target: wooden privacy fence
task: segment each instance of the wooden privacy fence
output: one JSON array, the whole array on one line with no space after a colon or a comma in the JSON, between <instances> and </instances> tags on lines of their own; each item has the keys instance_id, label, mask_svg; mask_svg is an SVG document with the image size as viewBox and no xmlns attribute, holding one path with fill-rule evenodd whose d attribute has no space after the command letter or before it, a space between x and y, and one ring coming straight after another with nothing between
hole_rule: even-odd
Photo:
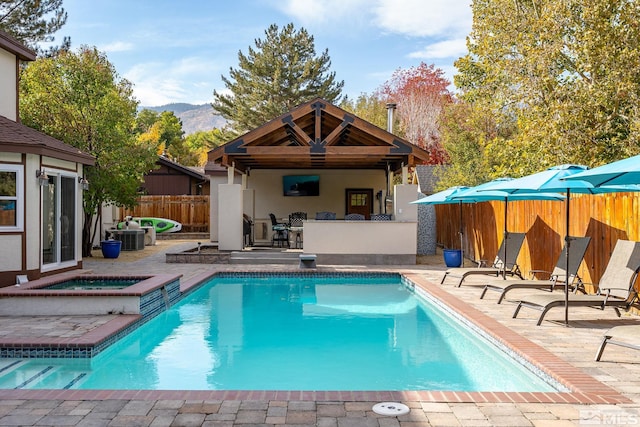
<instances>
[{"instance_id":1,"label":"wooden privacy fence","mask_svg":"<svg viewBox=\"0 0 640 427\"><path fill-rule=\"evenodd\" d=\"M183 195L181 196L140 196L138 200L138 205L132 209L120 208L120 219L127 216L140 217L155 217L171 219L181 223L183 232L209 232L209 196L195 196Z\"/></svg>"},{"instance_id":2,"label":"wooden privacy fence","mask_svg":"<svg viewBox=\"0 0 640 427\"><path fill-rule=\"evenodd\" d=\"M598 283L618 239L640 241L640 193L611 193L598 195L572 194L570 202L570 236L591 236L591 241L578 274L585 282ZM526 232L526 238L518 259L518 263L525 274L533 270L552 270L563 248L565 232L565 201L517 201L508 203L507 229L512 232ZM463 248L467 259L493 261L503 236L505 202L492 201L480 203L465 203L461 204L464 239ZM446 248L460 249L460 204L436 205L437 241Z\"/></svg>"}]
</instances>

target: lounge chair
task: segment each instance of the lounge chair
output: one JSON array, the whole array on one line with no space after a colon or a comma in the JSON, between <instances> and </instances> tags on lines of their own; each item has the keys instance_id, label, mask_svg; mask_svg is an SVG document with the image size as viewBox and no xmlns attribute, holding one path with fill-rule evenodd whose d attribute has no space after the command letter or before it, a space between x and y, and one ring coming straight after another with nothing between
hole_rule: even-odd
<instances>
[{"instance_id":1,"label":"lounge chair","mask_svg":"<svg viewBox=\"0 0 640 427\"><path fill-rule=\"evenodd\" d=\"M501 293L497 302L499 305L506 296L507 292L513 289L544 289L549 288L550 292L554 290L556 285L564 282L567 276L566 271L566 247L565 245L552 272L546 272L538 270L532 270L531 273L549 273L549 280L521 280L509 281L494 279L486 283L479 299L483 299L487 291L492 291ZM571 241L569 267L569 285L577 280L577 284L574 289L576 291L581 284L581 280L577 274L578 269L582 261L591 238L589 237L570 237Z\"/></svg>"},{"instance_id":2,"label":"lounge chair","mask_svg":"<svg viewBox=\"0 0 640 427\"><path fill-rule=\"evenodd\" d=\"M598 286L599 293L595 295L569 294L568 307L596 307L604 310L605 307L613 307L620 317L619 307L627 308L637 299L637 293L634 288L635 279L640 268L640 243L626 240L618 240ZM539 326L546 314L552 307L565 306L565 293L553 292L527 295L519 302L512 317L516 318L521 308L525 307L535 309L542 312L537 322Z\"/></svg>"},{"instance_id":3,"label":"lounge chair","mask_svg":"<svg viewBox=\"0 0 640 427\"><path fill-rule=\"evenodd\" d=\"M501 244L496 257L493 263L490 267L483 267L481 263L475 268L465 268L463 267L451 268L446 271L440 283L443 284L447 277L453 277L460 278L456 287L460 287L466 276L478 274L499 276L502 273L519 276L523 280L519 267L516 262L519 253L525 238L525 233L508 233L506 237ZM506 244L506 255L505 252L505 242Z\"/></svg>"},{"instance_id":4,"label":"lounge chair","mask_svg":"<svg viewBox=\"0 0 640 427\"><path fill-rule=\"evenodd\" d=\"M596 353L595 361L600 361L602 355L606 345L611 344L638 350L640 350L640 324L628 325L617 326L610 329L604 334L604 337Z\"/></svg>"}]
</instances>

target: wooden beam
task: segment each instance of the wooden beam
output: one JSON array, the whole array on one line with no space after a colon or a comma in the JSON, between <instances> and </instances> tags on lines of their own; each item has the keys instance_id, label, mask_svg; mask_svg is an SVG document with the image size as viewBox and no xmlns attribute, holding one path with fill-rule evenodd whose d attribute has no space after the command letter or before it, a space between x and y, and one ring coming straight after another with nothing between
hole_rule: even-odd
<instances>
[{"instance_id":1,"label":"wooden beam","mask_svg":"<svg viewBox=\"0 0 640 427\"><path fill-rule=\"evenodd\" d=\"M294 122L292 117L290 115L283 118L282 122L293 130L295 135L299 138L299 142L309 146L313 144L313 142L309 136Z\"/></svg>"},{"instance_id":2,"label":"wooden beam","mask_svg":"<svg viewBox=\"0 0 640 427\"><path fill-rule=\"evenodd\" d=\"M278 157L282 158L286 156L295 156L317 154L312 152L311 147L307 146L250 146L245 148L245 153L239 154L240 159L244 155L252 157ZM375 146L328 146L324 152L325 155L340 156L356 156L379 155L388 156L393 155L393 147Z\"/></svg>"},{"instance_id":3,"label":"wooden beam","mask_svg":"<svg viewBox=\"0 0 640 427\"><path fill-rule=\"evenodd\" d=\"M342 133L349 128L349 127L353 122L353 118L345 114L342 122L327 136L323 142L326 146L330 146L334 144Z\"/></svg>"},{"instance_id":4,"label":"wooden beam","mask_svg":"<svg viewBox=\"0 0 640 427\"><path fill-rule=\"evenodd\" d=\"M322 109L323 109L320 105L316 105L314 109L315 110L314 119L314 140L316 144L320 145L322 138Z\"/></svg>"}]
</instances>

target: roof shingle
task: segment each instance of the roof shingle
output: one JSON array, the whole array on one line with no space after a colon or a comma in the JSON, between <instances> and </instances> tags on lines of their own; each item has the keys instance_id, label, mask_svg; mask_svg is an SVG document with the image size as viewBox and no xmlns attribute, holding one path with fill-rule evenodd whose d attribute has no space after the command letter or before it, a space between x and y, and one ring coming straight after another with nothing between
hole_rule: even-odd
<instances>
[{"instance_id":1,"label":"roof shingle","mask_svg":"<svg viewBox=\"0 0 640 427\"><path fill-rule=\"evenodd\" d=\"M0 116L0 151L45 155L64 160L80 163L86 165L95 165L95 157L57 139L31 128L11 120L3 116Z\"/></svg>"}]
</instances>

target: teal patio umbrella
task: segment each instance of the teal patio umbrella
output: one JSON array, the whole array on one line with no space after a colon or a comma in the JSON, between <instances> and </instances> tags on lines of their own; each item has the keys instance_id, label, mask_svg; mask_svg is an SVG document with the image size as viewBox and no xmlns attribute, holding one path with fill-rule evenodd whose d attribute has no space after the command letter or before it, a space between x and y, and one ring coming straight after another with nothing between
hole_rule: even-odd
<instances>
[{"instance_id":1,"label":"teal patio umbrella","mask_svg":"<svg viewBox=\"0 0 640 427\"><path fill-rule=\"evenodd\" d=\"M464 234L463 228L462 207L462 201L454 201L449 198L469 188L465 186L454 186L442 191L430 195L409 203L414 204L428 204L432 205L439 204L451 204L455 203L459 204L460 224L459 237L460 235L460 245L462 265L464 266L463 234Z\"/></svg>"},{"instance_id":2,"label":"teal patio umbrella","mask_svg":"<svg viewBox=\"0 0 640 427\"><path fill-rule=\"evenodd\" d=\"M565 223L566 271L569 271L569 262L570 242L569 235L570 213L570 196L572 192L577 193L596 194L619 191L634 191L632 186L625 186L621 185L596 188L588 182L581 180L568 180L567 178L576 174L587 171L587 166L566 164L552 167L544 171L505 182L496 185L494 189L508 192L512 194L523 194L536 191L545 192L554 192L566 194L565 213ZM568 301L569 287L568 280L565 280L565 324L568 324Z\"/></svg>"},{"instance_id":3,"label":"teal patio umbrella","mask_svg":"<svg viewBox=\"0 0 640 427\"><path fill-rule=\"evenodd\" d=\"M637 155L598 167L580 172L563 178L564 181L572 181L576 180L585 181L596 188L601 188L605 191L609 186L632 185L640 184L640 155Z\"/></svg>"},{"instance_id":4,"label":"teal patio umbrella","mask_svg":"<svg viewBox=\"0 0 640 427\"><path fill-rule=\"evenodd\" d=\"M512 193L498 189L499 186L505 185L515 179L510 178L498 178L498 179L479 185L457 193L457 194L450 196L450 200L465 202L504 201L505 205L503 225L504 223L503 236L504 241L503 248L503 259L506 259L507 247L506 237L508 232L507 224L508 212L508 205L510 201L527 200L563 200L566 198L562 194L551 192L533 191L518 193ZM503 279L506 279L506 268L503 271Z\"/></svg>"}]
</instances>

